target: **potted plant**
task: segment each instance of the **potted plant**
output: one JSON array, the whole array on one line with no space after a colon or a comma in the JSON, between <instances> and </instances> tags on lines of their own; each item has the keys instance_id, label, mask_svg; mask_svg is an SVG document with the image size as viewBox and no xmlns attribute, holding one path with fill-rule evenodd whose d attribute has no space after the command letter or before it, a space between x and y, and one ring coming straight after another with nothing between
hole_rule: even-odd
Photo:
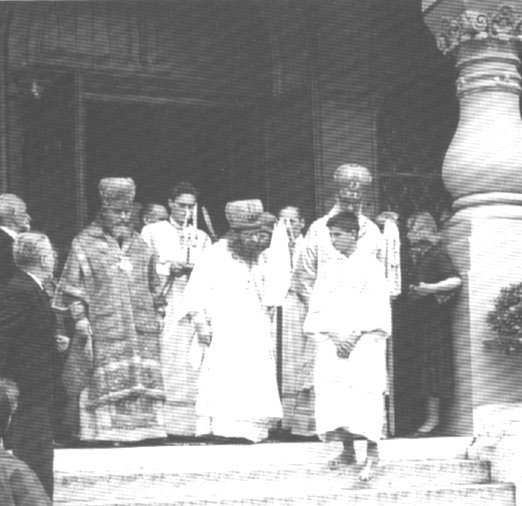
<instances>
[{"instance_id":1,"label":"potted plant","mask_svg":"<svg viewBox=\"0 0 522 506\"><path fill-rule=\"evenodd\" d=\"M489 312L487 318L487 322L489 327L496 332L497 336L491 339L486 339L482 342L489 348L494 348L503 350L508 354L522 351L522 283L517 283L501 288L500 293L494 302L494 309Z\"/></svg>"}]
</instances>

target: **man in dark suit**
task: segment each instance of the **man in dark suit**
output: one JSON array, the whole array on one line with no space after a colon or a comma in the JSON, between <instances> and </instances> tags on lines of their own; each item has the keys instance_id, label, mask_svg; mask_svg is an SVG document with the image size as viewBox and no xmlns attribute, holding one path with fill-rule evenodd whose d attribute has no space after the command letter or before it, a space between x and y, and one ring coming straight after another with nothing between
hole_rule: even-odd
<instances>
[{"instance_id":1,"label":"man in dark suit","mask_svg":"<svg viewBox=\"0 0 522 506\"><path fill-rule=\"evenodd\" d=\"M53 452L52 413L57 379L57 352L64 351L68 343L66 338L57 338L55 334L55 321L48 297L43 288L43 283L52 276L55 264L55 254L48 237L40 233L29 232L18 235L13 244L13 256L18 269L7 284L0 289L0 375L14 381L20 390L19 407L13 418L9 433L9 441L15 455L29 465L39 478L47 493L52 499L53 487Z\"/></svg>"},{"instance_id":2,"label":"man in dark suit","mask_svg":"<svg viewBox=\"0 0 522 506\"><path fill-rule=\"evenodd\" d=\"M30 217L27 212L26 205L20 198L13 194L0 194L0 286L6 285L16 270L16 266L13 258L12 249L13 243L19 233L30 231Z\"/></svg>"}]
</instances>

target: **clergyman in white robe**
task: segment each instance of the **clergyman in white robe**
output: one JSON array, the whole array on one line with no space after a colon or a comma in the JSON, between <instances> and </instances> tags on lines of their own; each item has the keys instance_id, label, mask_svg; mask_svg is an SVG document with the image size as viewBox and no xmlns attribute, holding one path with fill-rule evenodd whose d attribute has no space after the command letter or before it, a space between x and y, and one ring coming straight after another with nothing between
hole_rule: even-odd
<instances>
[{"instance_id":1,"label":"clergyman in white robe","mask_svg":"<svg viewBox=\"0 0 522 506\"><path fill-rule=\"evenodd\" d=\"M165 425L169 435L193 436L195 432L195 402L197 390L197 371L190 366L189 354L195 331L190 318L181 312L188 273L170 279L170 263L175 262L196 264L203 251L212 244L206 233L191 225L183 227L179 225L172 219L165 221L161 221L145 226L142 230L142 236L157 256L157 272L163 286L169 286L166 295L167 307L161 339L161 365L166 396L165 413Z\"/></svg>"},{"instance_id":2,"label":"clergyman in white robe","mask_svg":"<svg viewBox=\"0 0 522 506\"><path fill-rule=\"evenodd\" d=\"M256 261L250 264L240 258L229 249L227 239L222 239L207 251L196 265L186 289L185 310L191 313L195 321L205 321L212 328L212 339L210 345L204 349L199 379L199 387L196 405L198 435L211 434L224 437L244 438L256 442L265 439L274 420L282 418L282 409L277 386L274 342L271 335L271 311L264 302L269 283L266 261Z\"/></svg>"}]
</instances>

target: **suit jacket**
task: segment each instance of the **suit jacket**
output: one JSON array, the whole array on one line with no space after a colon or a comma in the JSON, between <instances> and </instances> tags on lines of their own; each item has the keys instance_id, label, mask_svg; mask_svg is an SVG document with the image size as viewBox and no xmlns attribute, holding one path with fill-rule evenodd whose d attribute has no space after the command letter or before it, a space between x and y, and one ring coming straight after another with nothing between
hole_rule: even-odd
<instances>
[{"instance_id":1,"label":"suit jacket","mask_svg":"<svg viewBox=\"0 0 522 506\"><path fill-rule=\"evenodd\" d=\"M55 344L55 321L48 297L31 276L19 270L5 286L0 288L0 375L15 381L20 389L19 407L27 403L33 406L39 405L52 407L53 399L58 377L58 357Z\"/></svg>"},{"instance_id":2,"label":"suit jacket","mask_svg":"<svg viewBox=\"0 0 522 506\"><path fill-rule=\"evenodd\" d=\"M0 503L3 506L51 506L51 502L34 472L22 461L9 454L3 449L0 448Z\"/></svg>"},{"instance_id":3,"label":"suit jacket","mask_svg":"<svg viewBox=\"0 0 522 506\"><path fill-rule=\"evenodd\" d=\"M0 229L0 286L5 285L14 274L18 270L14 261L12 251L12 246L14 242L13 238L8 234L4 230Z\"/></svg>"}]
</instances>

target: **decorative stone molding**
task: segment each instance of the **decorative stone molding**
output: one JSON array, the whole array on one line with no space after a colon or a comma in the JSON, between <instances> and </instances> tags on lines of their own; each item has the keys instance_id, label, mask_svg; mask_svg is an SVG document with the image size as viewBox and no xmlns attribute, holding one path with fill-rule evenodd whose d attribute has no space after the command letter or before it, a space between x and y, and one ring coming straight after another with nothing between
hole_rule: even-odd
<instances>
[{"instance_id":1,"label":"decorative stone molding","mask_svg":"<svg viewBox=\"0 0 522 506\"><path fill-rule=\"evenodd\" d=\"M491 480L502 482L513 482L516 486L516 505L522 504L522 495L521 491L522 481L522 453L520 449L522 445L522 403L512 402L481 405L475 408L475 418L474 439L467 451L467 458L475 460L484 460L489 462L491 467Z\"/></svg>"},{"instance_id":2,"label":"decorative stone molding","mask_svg":"<svg viewBox=\"0 0 522 506\"><path fill-rule=\"evenodd\" d=\"M473 427L477 442L469 452L492 460L494 476L522 485L522 429L520 385L522 381L521 355L515 353L508 361L503 354L489 352L482 343L494 337L486 324L492 302L502 287L522 279L522 265L520 261L520 238L522 234L522 123L520 113L519 45L522 40L522 0L440 0L430 5L424 16L425 22L434 35L442 52L453 57L458 75L459 123L443 162L442 175L445 186L454 198L452 217L446 222L442 233L447 248L464 281L460 296L456 303L452 323L457 381L454 400L448 420L451 430L458 434L466 434L465 428ZM503 402L503 407L477 408Z\"/></svg>"},{"instance_id":3,"label":"decorative stone molding","mask_svg":"<svg viewBox=\"0 0 522 506\"><path fill-rule=\"evenodd\" d=\"M519 98L522 80L518 70L520 65L519 48L522 37L522 0L512 0L508 6L505 0L443 0L434 6L425 21L434 34L439 48L443 53L454 57L458 77L456 81L456 94L460 104L459 125L446 155L442 169L443 180L447 189L458 202L458 208L466 207L468 196L490 194L509 193L522 194L522 123L519 110ZM499 204L493 198L486 204Z\"/></svg>"},{"instance_id":4,"label":"decorative stone molding","mask_svg":"<svg viewBox=\"0 0 522 506\"><path fill-rule=\"evenodd\" d=\"M503 5L494 13L486 13L474 10L466 10L453 19L443 18L441 31L436 39L438 47L444 54L448 54L461 44L470 40L481 41L490 41L495 40L501 42L522 41L522 16L518 13L509 5Z\"/></svg>"}]
</instances>

